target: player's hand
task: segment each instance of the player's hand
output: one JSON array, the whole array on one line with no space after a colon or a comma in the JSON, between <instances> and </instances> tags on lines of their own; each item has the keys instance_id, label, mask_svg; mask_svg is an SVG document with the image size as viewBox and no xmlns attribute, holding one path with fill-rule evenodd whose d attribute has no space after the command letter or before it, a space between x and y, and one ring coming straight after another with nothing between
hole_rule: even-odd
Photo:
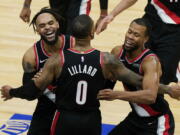
<instances>
[{"instance_id":1,"label":"player's hand","mask_svg":"<svg viewBox=\"0 0 180 135\"><path fill-rule=\"evenodd\" d=\"M5 85L1 87L1 99L2 97L4 101L6 101L12 98L9 93L9 92L12 88L12 87L8 85Z\"/></svg>"},{"instance_id":2,"label":"player's hand","mask_svg":"<svg viewBox=\"0 0 180 135\"><path fill-rule=\"evenodd\" d=\"M170 91L169 89L168 93L170 97L175 99L180 100L180 84L176 83L171 83L169 84L170 88Z\"/></svg>"},{"instance_id":3,"label":"player's hand","mask_svg":"<svg viewBox=\"0 0 180 135\"><path fill-rule=\"evenodd\" d=\"M113 21L114 17L114 16L110 14L111 15L106 16L105 18L101 20L99 24L97 26L96 30L96 34L98 34L104 30L105 30L108 24L112 21Z\"/></svg>"},{"instance_id":4,"label":"player's hand","mask_svg":"<svg viewBox=\"0 0 180 135\"><path fill-rule=\"evenodd\" d=\"M98 99L103 100L107 100L111 101L117 99L117 91L113 91L112 89L103 89L105 90L100 90L97 96Z\"/></svg>"},{"instance_id":5,"label":"player's hand","mask_svg":"<svg viewBox=\"0 0 180 135\"><path fill-rule=\"evenodd\" d=\"M40 77L42 73L42 68L40 71L36 73L32 79L32 80L36 80L35 79Z\"/></svg>"},{"instance_id":6,"label":"player's hand","mask_svg":"<svg viewBox=\"0 0 180 135\"><path fill-rule=\"evenodd\" d=\"M97 30L97 28L100 24L102 21L107 15L103 15L105 16L100 16L97 21L95 26L95 30ZM104 25L104 26L101 31L101 32L105 30L107 27L107 25Z\"/></svg>"},{"instance_id":7,"label":"player's hand","mask_svg":"<svg viewBox=\"0 0 180 135\"><path fill-rule=\"evenodd\" d=\"M29 23L30 19L31 11L30 7L23 7L20 14L20 17L24 22Z\"/></svg>"}]
</instances>

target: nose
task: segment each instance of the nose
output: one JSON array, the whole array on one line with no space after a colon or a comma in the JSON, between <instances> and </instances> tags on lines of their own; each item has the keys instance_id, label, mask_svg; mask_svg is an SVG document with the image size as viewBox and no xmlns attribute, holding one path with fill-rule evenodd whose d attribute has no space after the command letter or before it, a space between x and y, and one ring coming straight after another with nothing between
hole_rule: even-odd
<instances>
[{"instance_id":1,"label":"nose","mask_svg":"<svg viewBox=\"0 0 180 135\"><path fill-rule=\"evenodd\" d=\"M131 33L132 34L128 34L127 37L130 39L134 39L134 35Z\"/></svg>"},{"instance_id":2,"label":"nose","mask_svg":"<svg viewBox=\"0 0 180 135\"><path fill-rule=\"evenodd\" d=\"M46 24L45 27L45 29L49 29L50 27L50 25Z\"/></svg>"}]
</instances>

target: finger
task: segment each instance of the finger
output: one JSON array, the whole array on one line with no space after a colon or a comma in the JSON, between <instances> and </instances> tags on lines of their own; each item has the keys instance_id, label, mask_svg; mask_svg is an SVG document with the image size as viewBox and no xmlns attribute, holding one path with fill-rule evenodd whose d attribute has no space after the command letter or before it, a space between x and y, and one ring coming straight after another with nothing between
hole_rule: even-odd
<instances>
[{"instance_id":1,"label":"finger","mask_svg":"<svg viewBox=\"0 0 180 135\"><path fill-rule=\"evenodd\" d=\"M103 21L97 26L96 33L97 34L99 34L100 33L103 26L105 22Z\"/></svg>"}]
</instances>

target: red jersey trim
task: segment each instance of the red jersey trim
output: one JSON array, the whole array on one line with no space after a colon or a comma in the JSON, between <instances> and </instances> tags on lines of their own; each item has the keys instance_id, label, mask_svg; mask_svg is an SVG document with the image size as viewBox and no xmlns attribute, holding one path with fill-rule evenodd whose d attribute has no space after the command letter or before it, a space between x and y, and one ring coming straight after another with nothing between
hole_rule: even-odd
<instances>
[{"instance_id":1,"label":"red jersey trim","mask_svg":"<svg viewBox=\"0 0 180 135\"><path fill-rule=\"evenodd\" d=\"M91 4L91 0L89 0L87 3L86 14L89 15L90 14Z\"/></svg>"},{"instance_id":2,"label":"red jersey trim","mask_svg":"<svg viewBox=\"0 0 180 135\"><path fill-rule=\"evenodd\" d=\"M150 107L150 106L143 104L136 104L138 105L146 110L150 115L151 116L155 116L161 113L159 112L157 112Z\"/></svg>"},{"instance_id":3,"label":"red jersey trim","mask_svg":"<svg viewBox=\"0 0 180 135\"><path fill-rule=\"evenodd\" d=\"M126 61L130 64L133 64L131 63L138 61L148 50L149 52L149 49L145 49L140 55L133 59L131 60L127 60L129 59L125 56Z\"/></svg>"},{"instance_id":4,"label":"red jersey trim","mask_svg":"<svg viewBox=\"0 0 180 135\"><path fill-rule=\"evenodd\" d=\"M36 42L33 47L34 49L35 56L36 68L38 71L39 67L39 58L37 52Z\"/></svg>"},{"instance_id":5,"label":"red jersey trim","mask_svg":"<svg viewBox=\"0 0 180 135\"><path fill-rule=\"evenodd\" d=\"M164 11L175 23L180 24L180 17L175 14L175 13L171 11L162 3L158 0L153 0L155 4L157 4L160 8L164 10Z\"/></svg>"},{"instance_id":6,"label":"red jersey trim","mask_svg":"<svg viewBox=\"0 0 180 135\"><path fill-rule=\"evenodd\" d=\"M50 135L55 135L55 131L57 123L58 120L60 116L60 112L56 111L52 124L51 128L51 132Z\"/></svg>"},{"instance_id":7,"label":"red jersey trim","mask_svg":"<svg viewBox=\"0 0 180 135\"><path fill-rule=\"evenodd\" d=\"M48 53L45 49L44 45L44 41L42 39L41 41L40 45L41 43L41 48L45 56L46 55L48 57L52 56L49 54Z\"/></svg>"},{"instance_id":8,"label":"red jersey trim","mask_svg":"<svg viewBox=\"0 0 180 135\"><path fill-rule=\"evenodd\" d=\"M104 53L102 52L100 52L100 61L101 69L103 67L104 63Z\"/></svg>"},{"instance_id":9,"label":"red jersey trim","mask_svg":"<svg viewBox=\"0 0 180 135\"><path fill-rule=\"evenodd\" d=\"M165 119L165 126L164 124L165 128L165 129L169 129L170 127L170 123L169 125L170 120L169 119L169 115L167 114L164 115ZM168 130L165 130L163 133L163 135L169 135Z\"/></svg>"},{"instance_id":10,"label":"red jersey trim","mask_svg":"<svg viewBox=\"0 0 180 135\"><path fill-rule=\"evenodd\" d=\"M97 49L93 48L82 52L74 49L72 48L67 49L70 50L72 52L79 54L87 54L92 52Z\"/></svg>"},{"instance_id":11,"label":"red jersey trim","mask_svg":"<svg viewBox=\"0 0 180 135\"><path fill-rule=\"evenodd\" d=\"M65 36L63 35L61 36L60 36L62 43L61 41L62 45L60 48L60 49L64 49L65 45Z\"/></svg>"}]
</instances>

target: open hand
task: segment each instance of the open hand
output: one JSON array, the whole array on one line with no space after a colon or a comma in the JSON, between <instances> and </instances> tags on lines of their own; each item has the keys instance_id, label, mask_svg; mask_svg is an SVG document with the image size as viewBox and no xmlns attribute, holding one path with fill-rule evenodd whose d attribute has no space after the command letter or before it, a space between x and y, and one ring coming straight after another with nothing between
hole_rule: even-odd
<instances>
[{"instance_id":1,"label":"open hand","mask_svg":"<svg viewBox=\"0 0 180 135\"><path fill-rule=\"evenodd\" d=\"M2 97L4 101L6 101L12 98L9 93L9 92L12 88L12 87L8 85L5 85L1 87L1 99Z\"/></svg>"},{"instance_id":2,"label":"open hand","mask_svg":"<svg viewBox=\"0 0 180 135\"><path fill-rule=\"evenodd\" d=\"M109 15L107 16L103 19L99 22L101 23L98 23L96 27L97 27L96 30L96 34L98 34L104 30L105 30L107 26L114 18L112 15Z\"/></svg>"}]
</instances>

